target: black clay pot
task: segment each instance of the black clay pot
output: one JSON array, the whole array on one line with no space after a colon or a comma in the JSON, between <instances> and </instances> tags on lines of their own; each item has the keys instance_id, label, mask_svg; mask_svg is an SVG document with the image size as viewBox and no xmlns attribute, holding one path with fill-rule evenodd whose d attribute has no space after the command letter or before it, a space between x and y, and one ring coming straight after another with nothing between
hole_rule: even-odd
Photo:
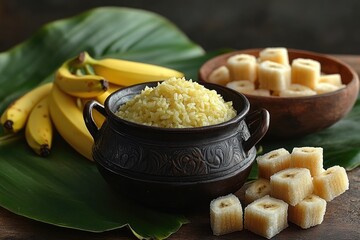
<instances>
[{"instance_id":1,"label":"black clay pot","mask_svg":"<svg viewBox=\"0 0 360 240\"><path fill-rule=\"evenodd\" d=\"M94 139L93 158L101 174L110 185L122 193L151 206L167 208L171 209L193 207L199 204L209 203L211 199L236 191L243 185L249 175L252 164L256 156L255 144L260 141L267 131L269 124L269 115L265 108L248 114L250 106L248 100L241 94L230 89L218 85L207 83L202 83L206 88L216 90L227 101L231 101L238 114L232 120L216 125L193 128L162 128L143 125L124 120L115 115L120 105L132 98L147 86L152 87L156 86L158 82L151 82L132 86L115 92L108 97L104 107L95 101L87 102L84 111L84 119L87 127ZM94 121L92 114L94 108L107 118L99 130Z\"/></svg>"}]
</instances>

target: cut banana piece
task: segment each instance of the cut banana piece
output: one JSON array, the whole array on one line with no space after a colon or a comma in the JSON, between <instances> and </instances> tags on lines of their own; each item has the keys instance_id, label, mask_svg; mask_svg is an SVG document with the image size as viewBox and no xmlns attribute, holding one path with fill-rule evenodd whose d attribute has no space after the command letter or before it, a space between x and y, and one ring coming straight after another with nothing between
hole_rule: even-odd
<instances>
[{"instance_id":1,"label":"cut banana piece","mask_svg":"<svg viewBox=\"0 0 360 240\"><path fill-rule=\"evenodd\" d=\"M282 97L297 97L312 96L317 94L316 91L315 91L310 88L300 84L291 84L288 89L285 89L279 92L279 96Z\"/></svg>"},{"instance_id":2,"label":"cut banana piece","mask_svg":"<svg viewBox=\"0 0 360 240\"><path fill-rule=\"evenodd\" d=\"M284 65L270 61L265 61L261 63L260 63L259 67L258 78L259 84L259 88L272 90L273 91L280 91L286 89L290 86L291 74L291 70L290 66Z\"/></svg>"},{"instance_id":3,"label":"cut banana piece","mask_svg":"<svg viewBox=\"0 0 360 240\"><path fill-rule=\"evenodd\" d=\"M325 75L321 75L319 79L319 83L326 83L334 85L340 87L344 84L342 84L341 75L339 74L323 74Z\"/></svg>"},{"instance_id":4,"label":"cut banana piece","mask_svg":"<svg viewBox=\"0 0 360 240\"><path fill-rule=\"evenodd\" d=\"M289 206L288 213L288 217L289 221L299 226L304 229L307 229L314 226L318 225L322 223L326 212L326 206L327 204L325 200L313 194L308 196L295 206Z\"/></svg>"},{"instance_id":5,"label":"cut banana piece","mask_svg":"<svg viewBox=\"0 0 360 240\"><path fill-rule=\"evenodd\" d=\"M261 178L260 178L255 181L246 189L245 194L245 200L246 204L250 204L252 202L265 196L270 194L270 184L269 180Z\"/></svg>"},{"instance_id":6,"label":"cut banana piece","mask_svg":"<svg viewBox=\"0 0 360 240\"><path fill-rule=\"evenodd\" d=\"M349 182L348 177L346 171L343 167L338 166L334 166L326 170L319 175L314 177L313 179L314 189L314 194L315 194L324 199L327 201L331 201L332 200L336 197L340 195L349 189Z\"/></svg>"},{"instance_id":7,"label":"cut banana piece","mask_svg":"<svg viewBox=\"0 0 360 240\"><path fill-rule=\"evenodd\" d=\"M255 90L255 86L254 83L248 80L238 80L236 81L232 81L226 84L226 87L230 88L241 93L245 93L251 92Z\"/></svg>"},{"instance_id":8,"label":"cut banana piece","mask_svg":"<svg viewBox=\"0 0 360 240\"><path fill-rule=\"evenodd\" d=\"M228 68L225 66L221 66L217 68L212 72L211 73L208 78L208 82L222 85L226 85L229 81L230 83L230 74Z\"/></svg>"},{"instance_id":9,"label":"cut banana piece","mask_svg":"<svg viewBox=\"0 0 360 240\"><path fill-rule=\"evenodd\" d=\"M290 166L293 168L306 168L310 170L311 176L315 176L318 175L324 171L323 166L323 148L319 147L294 147L291 154L291 162Z\"/></svg>"},{"instance_id":10,"label":"cut banana piece","mask_svg":"<svg viewBox=\"0 0 360 240\"><path fill-rule=\"evenodd\" d=\"M333 92L342 88L346 86L344 85L339 86L341 87L332 84L330 83L323 82L319 82L315 88L315 90L317 94L321 94L331 92Z\"/></svg>"},{"instance_id":11,"label":"cut banana piece","mask_svg":"<svg viewBox=\"0 0 360 240\"><path fill-rule=\"evenodd\" d=\"M293 206L294 206L303 200L304 198L312 193L314 188L311 175L309 170L305 168L288 168L277 173L271 176L270 181L271 192L271 196L282 200Z\"/></svg>"},{"instance_id":12,"label":"cut banana piece","mask_svg":"<svg viewBox=\"0 0 360 240\"><path fill-rule=\"evenodd\" d=\"M273 237L289 226L287 221L288 213L288 204L281 200L270 197L267 195L253 202L246 207L244 211L244 228L254 233L269 239Z\"/></svg>"},{"instance_id":13,"label":"cut banana piece","mask_svg":"<svg viewBox=\"0 0 360 240\"><path fill-rule=\"evenodd\" d=\"M321 68L320 62L310 59L298 58L293 60L291 70L291 75L292 83L299 84L306 86L312 89L315 89L317 84L318 84L320 78Z\"/></svg>"},{"instance_id":14,"label":"cut banana piece","mask_svg":"<svg viewBox=\"0 0 360 240\"><path fill-rule=\"evenodd\" d=\"M241 231L243 228L243 216L242 207L240 202L238 198L232 194L228 194L230 195L222 196L211 201L210 206L210 222L213 234L218 236L221 235L237 231Z\"/></svg>"},{"instance_id":15,"label":"cut banana piece","mask_svg":"<svg viewBox=\"0 0 360 240\"><path fill-rule=\"evenodd\" d=\"M246 54L236 54L236 55L229 57L227 61L226 65L229 70L231 79L232 81L243 80L249 80L253 82L257 79L257 61L255 57L255 56L250 55Z\"/></svg>"},{"instance_id":16,"label":"cut banana piece","mask_svg":"<svg viewBox=\"0 0 360 240\"><path fill-rule=\"evenodd\" d=\"M258 96L267 97L271 96L270 90L266 89L257 89L250 91L246 92L246 94L251 95Z\"/></svg>"},{"instance_id":17,"label":"cut banana piece","mask_svg":"<svg viewBox=\"0 0 360 240\"><path fill-rule=\"evenodd\" d=\"M265 179L269 180L272 175L280 171L290 167L291 156L289 152L285 149L284 148L280 148L269 152L263 155L258 156L256 159L258 166L258 176Z\"/></svg>"},{"instance_id":18,"label":"cut banana piece","mask_svg":"<svg viewBox=\"0 0 360 240\"><path fill-rule=\"evenodd\" d=\"M286 48L279 47L277 48L266 48L259 52L259 61L261 62L269 60L270 61L285 65L289 65L289 61L288 52Z\"/></svg>"}]
</instances>

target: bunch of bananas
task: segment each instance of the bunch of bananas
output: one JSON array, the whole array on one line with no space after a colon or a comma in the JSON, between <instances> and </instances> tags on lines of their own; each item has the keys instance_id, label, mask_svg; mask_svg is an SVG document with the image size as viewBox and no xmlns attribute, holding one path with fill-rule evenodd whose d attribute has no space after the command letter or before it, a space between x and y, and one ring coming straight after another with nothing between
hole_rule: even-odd
<instances>
[{"instance_id":1,"label":"bunch of bananas","mask_svg":"<svg viewBox=\"0 0 360 240\"><path fill-rule=\"evenodd\" d=\"M87 101L94 99L103 104L106 98L113 92L123 87L149 81L163 80L172 77L183 77L182 73L175 70L155 65L112 58L108 58L97 60L93 58L86 52L82 52L76 57L64 62L56 72L54 82L44 84L33 89L22 96L10 105L5 110L1 116L1 124L7 133L17 133L25 128L25 137L28 144L35 152L41 156L45 157L50 154L51 150L53 131L53 125L61 136L78 152L88 159L92 161L92 155L91 150L93 143L93 139L86 127L83 118L83 107ZM94 116L95 120L100 126L104 120L103 116L95 111Z\"/></svg>"}]
</instances>

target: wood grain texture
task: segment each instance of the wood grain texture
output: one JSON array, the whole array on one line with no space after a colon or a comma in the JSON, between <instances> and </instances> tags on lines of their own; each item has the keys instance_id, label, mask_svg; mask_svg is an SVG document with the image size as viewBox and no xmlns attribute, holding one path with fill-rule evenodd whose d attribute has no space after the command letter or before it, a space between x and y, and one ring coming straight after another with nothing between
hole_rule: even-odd
<instances>
[{"instance_id":1,"label":"wood grain texture","mask_svg":"<svg viewBox=\"0 0 360 240\"><path fill-rule=\"evenodd\" d=\"M360 235L360 167L348 173L350 184L350 189L340 196L328 203L324 222L320 225L307 230L303 230L293 224L272 239L290 239L295 240L308 239L347 240L358 239ZM15 240L51 239L58 240L62 239L73 240L103 240L101 239L113 240L136 239L132 234L129 229L125 228L102 233L92 233L58 227L31 220L14 214L3 208L0 208L0 239ZM191 222L183 226L179 231L168 238L173 240L186 239L191 240L206 239L265 239L245 230L239 232L233 233L220 237L213 236L211 230L209 220L209 213L207 209L194 213L186 214ZM355 68L358 74L360 73L360 56L347 56L341 55L340 58ZM243 197L243 189L235 193L242 199Z\"/></svg>"}]
</instances>

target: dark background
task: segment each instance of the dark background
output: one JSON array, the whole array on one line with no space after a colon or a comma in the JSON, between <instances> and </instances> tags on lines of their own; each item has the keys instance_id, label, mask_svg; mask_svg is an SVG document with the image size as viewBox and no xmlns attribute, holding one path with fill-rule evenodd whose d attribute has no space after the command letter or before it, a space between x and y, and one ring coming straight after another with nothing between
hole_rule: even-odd
<instances>
[{"instance_id":1,"label":"dark background","mask_svg":"<svg viewBox=\"0 0 360 240\"><path fill-rule=\"evenodd\" d=\"M258 47L273 47L277 46L302 49L328 53L347 54L360 54L360 0L303 0L299 1L287 0L204 0L160 0L156 1L150 0L122 0L116 1L102 0L0 0L0 52L5 51L28 38L47 22L76 15L86 10L99 6L122 6L145 9L158 13L174 23L195 42L207 50L212 50L222 48L233 48L240 49Z\"/></svg>"}]
</instances>

